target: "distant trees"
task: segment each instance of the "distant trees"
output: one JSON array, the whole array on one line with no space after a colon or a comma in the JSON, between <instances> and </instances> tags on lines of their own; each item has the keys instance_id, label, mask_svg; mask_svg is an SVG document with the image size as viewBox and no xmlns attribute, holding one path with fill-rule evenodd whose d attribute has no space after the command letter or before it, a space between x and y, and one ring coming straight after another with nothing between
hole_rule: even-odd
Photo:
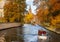
<instances>
[{"instance_id":1,"label":"distant trees","mask_svg":"<svg viewBox=\"0 0 60 42\"><path fill-rule=\"evenodd\" d=\"M24 19L25 23L31 23L31 22L34 17L35 16L31 13L32 14L28 14L30 13L26 14Z\"/></svg>"},{"instance_id":2,"label":"distant trees","mask_svg":"<svg viewBox=\"0 0 60 42\"><path fill-rule=\"evenodd\" d=\"M6 20L6 22L21 22L23 18L23 15L26 10L25 11L26 5L25 0L7 0L4 6L4 16Z\"/></svg>"},{"instance_id":3,"label":"distant trees","mask_svg":"<svg viewBox=\"0 0 60 42\"><path fill-rule=\"evenodd\" d=\"M39 21L45 25L46 25L47 22L48 23L53 26L57 26L58 23L60 26L60 18L59 20L60 16L60 0L34 0L34 5L38 6L37 7L37 16L39 20ZM44 24L44 23L45 23L45 24Z\"/></svg>"}]
</instances>

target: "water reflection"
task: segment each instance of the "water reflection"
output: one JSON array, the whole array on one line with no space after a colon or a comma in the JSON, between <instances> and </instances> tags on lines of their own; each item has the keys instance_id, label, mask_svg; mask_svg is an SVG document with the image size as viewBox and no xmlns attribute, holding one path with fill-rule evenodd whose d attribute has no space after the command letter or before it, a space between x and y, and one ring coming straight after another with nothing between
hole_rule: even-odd
<instances>
[{"instance_id":1,"label":"water reflection","mask_svg":"<svg viewBox=\"0 0 60 42\"><path fill-rule=\"evenodd\" d=\"M19 27L8 29L4 30L0 30L0 42L39 42L38 39L38 30L43 30L47 32L46 36L50 37L48 38L50 39L46 39L48 40L43 42L60 42L60 35L58 35L52 32L48 31L42 27L38 25L25 24L24 25L23 27ZM41 41L41 40L40 39L40 41Z\"/></svg>"},{"instance_id":2,"label":"water reflection","mask_svg":"<svg viewBox=\"0 0 60 42\"><path fill-rule=\"evenodd\" d=\"M37 42L38 38L37 35L38 37L38 29L42 29L41 30L43 29L37 25L26 24L25 23L23 27L21 27L13 28L5 30L0 31L0 36L3 37L2 35L4 35L5 41L8 42L33 42L31 41Z\"/></svg>"},{"instance_id":3,"label":"water reflection","mask_svg":"<svg viewBox=\"0 0 60 42\"><path fill-rule=\"evenodd\" d=\"M5 41L3 42L7 41L5 42L21 42L19 41L24 42L22 36L21 37L22 33L22 30L20 28L22 27L18 27L18 28L13 28L5 30L0 31L0 39L1 37L5 39ZM19 32L18 30L19 29ZM2 36L3 35L5 36ZM2 39L2 41L3 41L3 40Z\"/></svg>"},{"instance_id":4,"label":"water reflection","mask_svg":"<svg viewBox=\"0 0 60 42\"><path fill-rule=\"evenodd\" d=\"M39 27L41 26L34 24L36 25L28 24L24 24L23 28L24 27L23 31L24 33L24 41L27 42L38 42L38 30L43 30L43 27Z\"/></svg>"}]
</instances>

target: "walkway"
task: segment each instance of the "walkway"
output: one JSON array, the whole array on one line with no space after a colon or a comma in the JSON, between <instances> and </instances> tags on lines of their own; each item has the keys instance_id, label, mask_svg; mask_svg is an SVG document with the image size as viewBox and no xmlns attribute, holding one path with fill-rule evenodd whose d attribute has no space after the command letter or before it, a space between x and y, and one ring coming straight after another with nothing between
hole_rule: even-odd
<instances>
[{"instance_id":1,"label":"walkway","mask_svg":"<svg viewBox=\"0 0 60 42\"><path fill-rule=\"evenodd\" d=\"M0 30L5 29L6 29L13 27L17 27L22 25L19 23L3 23L1 24L0 25Z\"/></svg>"}]
</instances>

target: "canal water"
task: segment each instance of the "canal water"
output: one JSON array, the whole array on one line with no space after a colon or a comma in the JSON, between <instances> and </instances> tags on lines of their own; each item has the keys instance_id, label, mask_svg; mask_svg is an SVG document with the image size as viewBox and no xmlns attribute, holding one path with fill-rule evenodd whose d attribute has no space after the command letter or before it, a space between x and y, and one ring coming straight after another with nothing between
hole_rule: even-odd
<instances>
[{"instance_id":1,"label":"canal water","mask_svg":"<svg viewBox=\"0 0 60 42\"><path fill-rule=\"evenodd\" d=\"M23 29L24 37L24 41L27 42L38 42L38 30L42 30L46 31L44 28L36 24L34 25L28 24L24 24Z\"/></svg>"},{"instance_id":2,"label":"canal water","mask_svg":"<svg viewBox=\"0 0 60 42\"><path fill-rule=\"evenodd\" d=\"M32 25L32 24L24 24L23 27L16 27L16 28L6 29L6 30L0 30L0 42L40 42L38 41L38 30L43 30L43 31L49 32L47 30L40 26L36 24L35 25ZM49 33L49 36L48 33L47 34L46 36L48 35L48 37L50 37L50 33ZM50 39L47 39L47 41L46 42L49 42ZM55 38L53 38L51 40L56 39L56 37ZM50 42L53 42L53 41L50 41ZM57 37L58 37L58 34ZM55 35L55 34L54 34ZM58 40L59 40L59 39ZM54 40L55 41L55 40ZM42 42L43 42L43 41ZM45 41L44 41L45 42Z\"/></svg>"},{"instance_id":3,"label":"canal water","mask_svg":"<svg viewBox=\"0 0 60 42\"><path fill-rule=\"evenodd\" d=\"M24 26L22 27L18 27L9 29L3 30L0 31L0 39L1 37L5 39L4 40L4 42L6 41L7 42L38 42L38 32L39 28L41 30L43 30L42 27L41 27L37 25L28 24L24 24ZM3 41L3 39L2 40L1 42Z\"/></svg>"}]
</instances>

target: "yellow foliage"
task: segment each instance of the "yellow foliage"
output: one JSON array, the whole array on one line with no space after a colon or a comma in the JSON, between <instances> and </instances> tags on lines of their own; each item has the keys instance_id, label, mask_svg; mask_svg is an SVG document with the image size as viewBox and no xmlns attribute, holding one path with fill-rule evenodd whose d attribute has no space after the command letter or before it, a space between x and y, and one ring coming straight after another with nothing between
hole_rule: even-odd
<instances>
[{"instance_id":1,"label":"yellow foliage","mask_svg":"<svg viewBox=\"0 0 60 42\"><path fill-rule=\"evenodd\" d=\"M9 18L10 23L11 22L14 22L16 18L18 20L20 16L20 14L16 14L11 18Z\"/></svg>"},{"instance_id":2,"label":"yellow foliage","mask_svg":"<svg viewBox=\"0 0 60 42\"><path fill-rule=\"evenodd\" d=\"M31 21L33 18L33 14L27 14L24 19L26 23L27 22L31 22Z\"/></svg>"},{"instance_id":3,"label":"yellow foliage","mask_svg":"<svg viewBox=\"0 0 60 42\"><path fill-rule=\"evenodd\" d=\"M0 22L4 22L2 23L6 22L5 18L4 17L0 17Z\"/></svg>"},{"instance_id":4,"label":"yellow foliage","mask_svg":"<svg viewBox=\"0 0 60 42\"><path fill-rule=\"evenodd\" d=\"M44 15L46 15L50 12L49 11L47 8L44 12Z\"/></svg>"},{"instance_id":5,"label":"yellow foliage","mask_svg":"<svg viewBox=\"0 0 60 42\"><path fill-rule=\"evenodd\" d=\"M60 23L60 15L59 15L54 18L56 19L51 18L51 21L52 25L57 25L55 24Z\"/></svg>"},{"instance_id":6,"label":"yellow foliage","mask_svg":"<svg viewBox=\"0 0 60 42\"><path fill-rule=\"evenodd\" d=\"M2 0L0 0L1 3Z\"/></svg>"}]
</instances>

